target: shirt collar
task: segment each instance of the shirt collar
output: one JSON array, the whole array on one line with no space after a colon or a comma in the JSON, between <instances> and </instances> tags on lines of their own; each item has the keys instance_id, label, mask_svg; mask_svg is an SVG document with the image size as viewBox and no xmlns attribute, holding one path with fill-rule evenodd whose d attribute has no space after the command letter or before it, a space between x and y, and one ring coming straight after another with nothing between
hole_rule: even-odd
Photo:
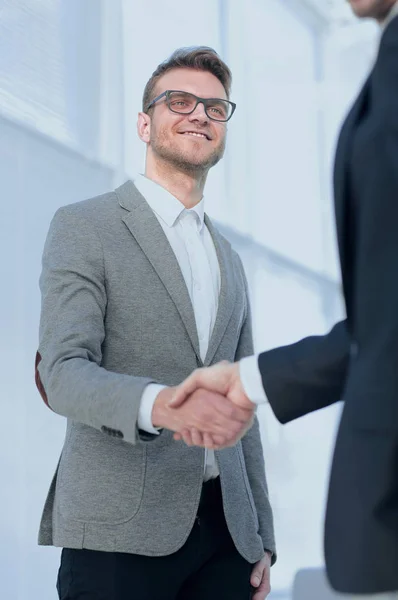
<instances>
[{"instance_id":1,"label":"shirt collar","mask_svg":"<svg viewBox=\"0 0 398 600\"><path fill-rule=\"evenodd\" d=\"M396 2L391 9L389 13L385 19L381 24L381 28L383 32L384 31L391 21L397 16L398 16L398 2Z\"/></svg>"},{"instance_id":2,"label":"shirt collar","mask_svg":"<svg viewBox=\"0 0 398 600\"><path fill-rule=\"evenodd\" d=\"M134 183L138 190L144 197L151 208L169 227L173 227L177 220L183 212L194 212L197 216L199 225L199 229L202 229L204 222L204 198L196 206L191 209L185 209L184 205L174 196L159 184L139 173L134 179Z\"/></svg>"},{"instance_id":3,"label":"shirt collar","mask_svg":"<svg viewBox=\"0 0 398 600\"><path fill-rule=\"evenodd\" d=\"M191 209L184 209L188 212L194 213L197 215L198 225L199 230L201 230L203 226L204 222L204 199L202 198L200 202L195 206Z\"/></svg>"}]
</instances>

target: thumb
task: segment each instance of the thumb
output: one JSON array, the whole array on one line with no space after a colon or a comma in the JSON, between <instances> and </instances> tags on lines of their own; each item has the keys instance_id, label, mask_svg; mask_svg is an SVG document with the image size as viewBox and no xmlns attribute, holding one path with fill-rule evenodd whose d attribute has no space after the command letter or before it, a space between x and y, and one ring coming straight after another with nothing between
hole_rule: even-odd
<instances>
[{"instance_id":1,"label":"thumb","mask_svg":"<svg viewBox=\"0 0 398 600\"><path fill-rule=\"evenodd\" d=\"M184 403L187 398L187 394L182 390L177 390L171 399L168 401L167 406L171 408L178 408Z\"/></svg>"},{"instance_id":2,"label":"thumb","mask_svg":"<svg viewBox=\"0 0 398 600\"><path fill-rule=\"evenodd\" d=\"M257 587L260 585L261 581L261 573L257 571L256 571L252 573L251 579L251 583L253 587Z\"/></svg>"},{"instance_id":3,"label":"thumb","mask_svg":"<svg viewBox=\"0 0 398 600\"><path fill-rule=\"evenodd\" d=\"M196 372L191 375L177 387L171 399L167 405L172 408L176 408L180 407L195 390L199 387L197 379L198 379L198 374Z\"/></svg>"}]
</instances>

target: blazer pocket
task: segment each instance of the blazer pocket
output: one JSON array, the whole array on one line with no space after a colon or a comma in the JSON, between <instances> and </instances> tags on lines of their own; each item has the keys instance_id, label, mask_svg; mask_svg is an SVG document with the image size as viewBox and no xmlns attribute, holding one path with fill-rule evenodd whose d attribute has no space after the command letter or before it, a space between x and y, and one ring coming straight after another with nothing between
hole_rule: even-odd
<instances>
[{"instance_id":1,"label":"blazer pocket","mask_svg":"<svg viewBox=\"0 0 398 600\"><path fill-rule=\"evenodd\" d=\"M241 443L239 442L237 446L237 450L242 473L246 490L247 495L253 514L256 524L258 530L259 527L259 523L257 511L255 504L254 499L251 488L247 473L244 455Z\"/></svg>"},{"instance_id":2,"label":"blazer pocket","mask_svg":"<svg viewBox=\"0 0 398 600\"><path fill-rule=\"evenodd\" d=\"M146 465L146 448L145 444L132 445L118 439L110 438L90 427L79 426L79 429L73 429L67 441L62 455L57 479L56 490L57 503L63 516L75 520L94 523L116 524L125 522L133 518L138 511L141 503L144 488Z\"/></svg>"}]
</instances>

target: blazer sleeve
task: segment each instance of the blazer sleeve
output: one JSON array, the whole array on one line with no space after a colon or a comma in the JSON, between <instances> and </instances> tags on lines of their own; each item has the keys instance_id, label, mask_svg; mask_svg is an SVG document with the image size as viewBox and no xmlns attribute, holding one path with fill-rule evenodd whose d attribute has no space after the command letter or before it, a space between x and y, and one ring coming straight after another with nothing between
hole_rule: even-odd
<instances>
[{"instance_id":1,"label":"blazer sleeve","mask_svg":"<svg viewBox=\"0 0 398 600\"><path fill-rule=\"evenodd\" d=\"M70 419L95 428L107 434L134 444L139 438L137 423L140 400L145 387L152 380L109 371L101 367L102 347L105 336L104 322L107 304L105 273L102 245L94 226L72 207L60 208L52 220L44 249L40 282L42 301L38 352L36 360L36 382L43 398L52 410Z\"/></svg>"},{"instance_id":2,"label":"blazer sleeve","mask_svg":"<svg viewBox=\"0 0 398 600\"><path fill-rule=\"evenodd\" d=\"M260 433L258 418L255 416L254 423L252 427L241 440L246 469L256 508L259 522L259 533L263 541L264 549L272 553L272 565L277 560L272 507L270 503L266 476L264 456ZM237 361L254 353L253 344L251 314L247 283L242 264L240 264L244 281L246 293L246 315L241 330L237 349L235 359Z\"/></svg>"},{"instance_id":3,"label":"blazer sleeve","mask_svg":"<svg viewBox=\"0 0 398 600\"><path fill-rule=\"evenodd\" d=\"M328 334L321 336L311 336L293 344L277 348L260 354L258 362L264 389L273 411L280 422L286 423L313 411L323 408L342 399L348 368L350 352L350 343L345 320L336 324Z\"/></svg>"}]
</instances>

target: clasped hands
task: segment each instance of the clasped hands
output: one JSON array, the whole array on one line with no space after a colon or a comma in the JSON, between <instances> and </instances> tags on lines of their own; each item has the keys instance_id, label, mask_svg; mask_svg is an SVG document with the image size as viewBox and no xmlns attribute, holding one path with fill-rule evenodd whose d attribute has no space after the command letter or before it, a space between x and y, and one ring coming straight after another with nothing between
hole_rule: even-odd
<instances>
[{"instance_id":1,"label":"clasped hands","mask_svg":"<svg viewBox=\"0 0 398 600\"><path fill-rule=\"evenodd\" d=\"M166 388L160 392L155 402L152 413L152 421L155 426L169 429L174 431L174 440L182 440L188 445L193 445L215 450L235 445L252 425L254 416L255 406L246 396L239 376L239 364L224 361L211 367L196 370L183 382L178 387Z\"/></svg>"}]
</instances>

